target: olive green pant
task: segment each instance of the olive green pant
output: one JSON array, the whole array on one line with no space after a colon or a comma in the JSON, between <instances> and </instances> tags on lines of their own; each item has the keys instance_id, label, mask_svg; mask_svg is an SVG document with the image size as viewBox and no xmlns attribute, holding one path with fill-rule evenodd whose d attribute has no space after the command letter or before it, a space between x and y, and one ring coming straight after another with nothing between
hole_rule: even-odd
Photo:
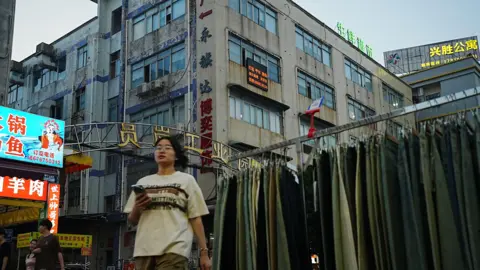
<instances>
[{"instance_id":1,"label":"olive green pant","mask_svg":"<svg viewBox=\"0 0 480 270\"><path fill-rule=\"evenodd\" d=\"M183 256L171 253L170 253L159 256L155 256L137 257L135 259L135 269L138 270L188 270L188 259Z\"/></svg>"}]
</instances>

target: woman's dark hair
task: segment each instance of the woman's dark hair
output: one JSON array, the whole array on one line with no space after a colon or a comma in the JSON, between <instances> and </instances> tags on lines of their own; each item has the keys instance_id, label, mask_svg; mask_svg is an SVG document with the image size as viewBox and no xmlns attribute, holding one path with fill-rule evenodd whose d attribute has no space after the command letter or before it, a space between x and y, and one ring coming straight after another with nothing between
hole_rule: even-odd
<instances>
[{"instance_id":1,"label":"woman's dark hair","mask_svg":"<svg viewBox=\"0 0 480 270\"><path fill-rule=\"evenodd\" d=\"M188 162L188 158L185 153L184 149L175 137L171 136L163 136L159 138L158 138L154 146L157 146L161 140L168 140L170 143L172 147L175 152L176 158L175 163L175 167L179 167L183 169L187 168Z\"/></svg>"}]
</instances>

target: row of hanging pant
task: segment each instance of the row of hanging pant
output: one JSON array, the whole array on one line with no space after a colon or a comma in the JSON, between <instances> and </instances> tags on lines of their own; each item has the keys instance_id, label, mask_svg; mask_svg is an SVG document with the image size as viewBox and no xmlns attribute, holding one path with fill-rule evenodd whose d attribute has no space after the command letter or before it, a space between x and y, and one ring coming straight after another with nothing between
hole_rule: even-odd
<instances>
[{"instance_id":1,"label":"row of hanging pant","mask_svg":"<svg viewBox=\"0 0 480 270\"><path fill-rule=\"evenodd\" d=\"M354 146L338 146L333 150L320 152L314 159L313 165L308 167L304 174L307 190L317 189L307 194L316 198L310 200L316 207L307 204L309 225L312 232L309 236L312 250L319 258L319 270L370 270L374 269L389 270L420 270L424 269L443 270L480 270L480 125L475 117L474 127L468 126L465 122L445 123L424 129L417 134L407 133L399 140L384 136L374 136L359 142Z\"/></svg>"},{"instance_id":2,"label":"row of hanging pant","mask_svg":"<svg viewBox=\"0 0 480 270\"><path fill-rule=\"evenodd\" d=\"M212 265L214 270L272 270L311 269L310 254L307 243L305 227L305 216L300 186L294 174L286 166L273 164L262 169L253 168L241 172L229 178L220 180L218 188L214 222L214 244Z\"/></svg>"}]
</instances>

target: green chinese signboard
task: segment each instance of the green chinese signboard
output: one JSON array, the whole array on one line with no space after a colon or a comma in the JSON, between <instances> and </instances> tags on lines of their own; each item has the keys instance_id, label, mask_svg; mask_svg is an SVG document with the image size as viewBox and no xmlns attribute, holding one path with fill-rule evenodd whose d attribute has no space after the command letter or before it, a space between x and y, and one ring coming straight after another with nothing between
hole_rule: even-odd
<instances>
[{"instance_id":1,"label":"green chinese signboard","mask_svg":"<svg viewBox=\"0 0 480 270\"><path fill-rule=\"evenodd\" d=\"M349 29L345 28L341 22L337 22L336 28L339 34L349 42L356 46L357 47L363 52L367 54L368 56L373 58L373 51L372 47L364 43L364 42L360 37L356 36L354 32Z\"/></svg>"}]
</instances>

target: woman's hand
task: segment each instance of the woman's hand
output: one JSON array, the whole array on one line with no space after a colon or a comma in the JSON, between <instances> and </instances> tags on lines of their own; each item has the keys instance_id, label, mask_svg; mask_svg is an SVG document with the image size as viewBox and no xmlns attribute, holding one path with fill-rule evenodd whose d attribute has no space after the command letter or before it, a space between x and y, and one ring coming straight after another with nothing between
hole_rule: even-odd
<instances>
[{"instance_id":1,"label":"woman's hand","mask_svg":"<svg viewBox=\"0 0 480 270\"><path fill-rule=\"evenodd\" d=\"M151 198L145 193L138 193L140 194L136 194L135 207L140 210L144 210L151 202Z\"/></svg>"},{"instance_id":2,"label":"woman's hand","mask_svg":"<svg viewBox=\"0 0 480 270\"><path fill-rule=\"evenodd\" d=\"M208 252L202 252L200 259L200 266L201 270L211 270L212 264L210 259L208 255Z\"/></svg>"}]
</instances>

